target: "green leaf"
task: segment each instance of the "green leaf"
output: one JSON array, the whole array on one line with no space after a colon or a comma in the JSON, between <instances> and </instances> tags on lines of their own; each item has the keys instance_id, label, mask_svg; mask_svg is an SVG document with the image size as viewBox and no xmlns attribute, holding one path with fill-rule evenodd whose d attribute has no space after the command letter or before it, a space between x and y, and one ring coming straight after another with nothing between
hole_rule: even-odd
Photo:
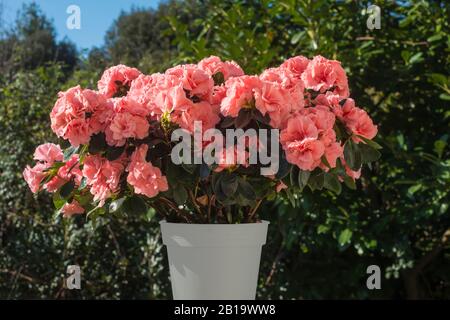
<instances>
[{"instance_id":1,"label":"green leaf","mask_svg":"<svg viewBox=\"0 0 450 320\"><path fill-rule=\"evenodd\" d=\"M109 212L113 213L117 212L121 210L122 206L126 199L126 197L122 197L122 198L112 201L109 206Z\"/></svg>"},{"instance_id":2,"label":"green leaf","mask_svg":"<svg viewBox=\"0 0 450 320\"><path fill-rule=\"evenodd\" d=\"M376 141L371 140L359 135L356 136L365 142L365 143L373 148L378 150L382 149L382 146L375 142Z\"/></svg>"},{"instance_id":3,"label":"green leaf","mask_svg":"<svg viewBox=\"0 0 450 320\"><path fill-rule=\"evenodd\" d=\"M340 194L341 192L341 184L338 179L337 176L331 173L326 173L324 177L324 187L329 190L335 192L336 194Z\"/></svg>"},{"instance_id":4,"label":"green leaf","mask_svg":"<svg viewBox=\"0 0 450 320\"><path fill-rule=\"evenodd\" d=\"M360 169L362 162L362 158L361 153L357 144L355 143L354 143L351 139L346 142L344 149L344 158L347 164L352 170L356 171Z\"/></svg>"},{"instance_id":5,"label":"green leaf","mask_svg":"<svg viewBox=\"0 0 450 320\"><path fill-rule=\"evenodd\" d=\"M123 153L125 149L125 146L121 146L123 147L108 147L106 151L106 157L109 161L113 161L119 158Z\"/></svg>"},{"instance_id":6,"label":"green leaf","mask_svg":"<svg viewBox=\"0 0 450 320\"><path fill-rule=\"evenodd\" d=\"M317 234L324 234L328 232L330 228L329 226L325 225L319 225L317 229Z\"/></svg>"},{"instance_id":7,"label":"green leaf","mask_svg":"<svg viewBox=\"0 0 450 320\"><path fill-rule=\"evenodd\" d=\"M284 151L279 158L279 166L278 171L275 175L276 179L282 179L288 175L290 171L292 166L291 165L287 160Z\"/></svg>"},{"instance_id":8,"label":"green leaf","mask_svg":"<svg viewBox=\"0 0 450 320\"><path fill-rule=\"evenodd\" d=\"M339 236L338 241L341 246L343 246L348 243L350 243L351 237L352 239L352 231L348 229L344 229L344 230L340 232Z\"/></svg>"},{"instance_id":9,"label":"green leaf","mask_svg":"<svg viewBox=\"0 0 450 320\"><path fill-rule=\"evenodd\" d=\"M156 213L155 209L151 208L150 207L147 211L147 212L145 216L146 221L149 222L153 219L156 214Z\"/></svg>"},{"instance_id":10,"label":"green leaf","mask_svg":"<svg viewBox=\"0 0 450 320\"><path fill-rule=\"evenodd\" d=\"M134 195L134 196L126 198L121 207L124 212L129 215L142 215L146 214L147 210L147 206L144 200L140 197L136 195Z\"/></svg>"},{"instance_id":11,"label":"green leaf","mask_svg":"<svg viewBox=\"0 0 450 320\"><path fill-rule=\"evenodd\" d=\"M301 31L297 33L292 37L291 42L291 44L295 45L296 44L297 44L303 35L304 33L304 31Z\"/></svg>"},{"instance_id":12,"label":"green leaf","mask_svg":"<svg viewBox=\"0 0 450 320\"><path fill-rule=\"evenodd\" d=\"M356 185L354 179L346 175L345 175L343 179L344 179L344 182L347 187L352 190L356 190Z\"/></svg>"},{"instance_id":13,"label":"green leaf","mask_svg":"<svg viewBox=\"0 0 450 320\"><path fill-rule=\"evenodd\" d=\"M365 163L369 163L373 162L377 160L381 157L381 153L377 150L366 144L360 144L359 147L362 157L362 162Z\"/></svg>"},{"instance_id":14,"label":"green leaf","mask_svg":"<svg viewBox=\"0 0 450 320\"><path fill-rule=\"evenodd\" d=\"M443 100L450 101L450 95L445 93L441 93L439 96L439 98Z\"/></svg>"},{"instance_id":15,"label":"green leaf","mask_svg":"<svg viewBox=\"0 0 450 320\"><path fill-rule=\"evenodd\" d=\"M53 203L55 208L59 210L60 209L67 203L67 200L61 197L59 193L57 192L56 191L53 195Z\"/></svg>"},{"instance_id":16,"label":"green leaf","mask_svg":"<svg viewBox=\"0 0 450 320\"><path fill-rule=\"evenodd\" d=\"M81 179L80 186L79 185L78 190L83 190L87 185L87 179L88 178L84 177Z\"/></svg>"},{"instance_id":17,"label":"green leaf","mask_svg":"<svg viewBox=\"0 0 450 320\"><path fill-rule=\"evenodd\" d=\"M311 173L310 171L302 170L300 168L298 176L298 184L301 190L305 189L304 188L308 183L308 181L310 177Z\"/></svg>"},{"instance_id":18,"label":"green leaf","mask_svg":"<svg viewBox=\"0 0 450 320\"><path fill-rule=\"evenodd\" d=\"M88 149L89 153L94 154L96 154L105 151L107 147L105 134L103 133L100 133L93 135L91 138Z\"/></svg>"},{"instance_id":19,"label":"green leaf","mask_svg":"<svg viewBox=\"0 0 450 320\"><path fill-rule=\"evenodd\" d=\"M226 196L230 197L234 195L237 189L238 185L238 179L236 175L230 174L226 174L221 180L221 189Z\"/></svg>"},{"instance_id":20,"label":"green leaf","mask_svg":"<svg viewBox=\"0 0 450 320\"><path fill-rule=\"evenodd\" d=\"M423 55L422 52L419 52L415 54L409 59L409 63L412 64L421 62L425 59L421 56Z\"/></svg>"},{"instance_id":21,"label":"green leaf","mask_svg":"<svg viewBox=\"0 0 450 320\"><path fill-rule=\"evenodd\" d=\"M228 128L234 125L235 119L236 118L228 117L224 117L220 124L221 129L222 128Z\"/></svg>"},{"instance_id":22,"label":"green leaf","mask_svg":"<svg viewBox=\"0 0 450 320\"><path fill-rule=\"evenodd\" d=\"M252 119L252 114L249 109L241 109L239 113L237 118L235 119L234 124L236 128L243 128L247 126L250 122Z\"/></svg>"},{"instance_id":23,"label":"green leaf","mask_svg":"<svg viewBox=\"0 0 450 320\"><path fill-rule=\"evenodd\" d=\"M218 72L216 73L212 76L212 77L214 81L214 85L217 86L218 86L222 85L225 81L224 76L222 72Z\"/></svg>"},{"instance_id":24,"label":"green leaf","mask_svg":"<svg viewBox=\"0 0 450 320\"><path fill-rule=\"evenodd\" d=\"M324 174L322 171L321 173L315 174L310 176L308 183L308 185L312 191L316 190L320 190L323 188L324 184Z\"/></svg>"},{"instance_id":25,"label":"green leaf","mask_svg":"<svg viewBox=\"0 0 450 320\"><path fill-rule=\"evenodd\" d=\"M331 169L331 166L328 161L325 155L324 154L321 158L321 161L327 168Z\"/></svg>"},{"instance_id":26,"label":"green leaf","mask_svg":"<svg viewBox=\"0 0 450 320\"><path fill-rule=\"evenodd\" d=\"M440 158L441 158L444 150L447 144L447 142L443 140L436 140L434 143L434 150L438 156Z\"/></svg>"},{"instance_id":27,"label":"green leaf","mask_svg":"<svg viewBox=\"0 0 450 320\"><path fill-rule=\"evenodd\" d=\"M78 152L79 147L75 147L71 146L65 150L63 154L64 156L64 161L68 161L72 156Z\"/></svg>"},{"instance_id":28,"label":"green leaf","mask_svg":"<svg viewBox=\"0 0 450 320\"><path fill-rule=\"evenodd\" d=\"M186 203L188 196L188 194L184 186L180 185L178 185L173 189L173 193L174 199L178 206L179 205L183 205Z\"/></svg>"},{"instance_id":29,"label":"green leaf","mask_svg":"<svg viewBox=\"0 0 450 320\"><path fill-rule=\"evenodd\" d=\"M437 73L432 73L430 76L431 79L433 83L443 86L447 85L448 81L448 79L445 75Z\"/></svg>"},{"instance_id":30,"label":"green leaf","mask_svg":"<svg viewBox=\"0 0 450 320\"><path fill-rule=\"evenodd\" d=\"M70 195L74 189L75 185L75 182L72 180L70 180L70 181L66 183L60 188L59 193L62 198L67 199Z\"/></svg>"},{"instance_id":31,"label":"green leaf","mask_svg":"<svg viewBox=\"0 0 450 320\"><path fill-rule=\"evenodd\" d=\"M251 200L255 200L256 198L256 194L252 186L249 182L242 178L241 177L238 181L238 190L237 188L238 194L242 195L245 199Z\"/></svg>"}]
</instances>

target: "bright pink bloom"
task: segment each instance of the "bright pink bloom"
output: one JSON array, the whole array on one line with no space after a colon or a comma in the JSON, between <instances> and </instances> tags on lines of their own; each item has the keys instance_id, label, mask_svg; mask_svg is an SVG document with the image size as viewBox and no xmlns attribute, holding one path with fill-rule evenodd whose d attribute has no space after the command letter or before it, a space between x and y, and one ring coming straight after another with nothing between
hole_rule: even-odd
<instances>
[{"instance_id":1,"label":"bright pink bloom","mask_svg":"<svg viewBox=\"0 0 450 320\"><path fill-rule=\"evenodd\" d=\"M63 154L59 146L52 143L47 143L39 146L35 149L34 156L35 160L40 161L33 167L27 166L23 172L24 178L28 184L32 192L35 193L39 191L41 183L47 174L45 170L49 168L57 161L59 162L63 160ZM57 177L53 177L49 182L44 185L44 189L51 182L56 183L58 179Z\"/></svg>"},{"instance_id":2,"label":"bright pink bloom","mask_svg":"<svg viewBox=\"0 0 450 320\"><path fill-rule=\"evenodd\" d=\"M214 86L214 82L211 76L197 66L198 65L191 64L184 64L186 65L181 65L171 68L166 71L166 74L175 76L181 80L182 84L184 90L188 91L188 93L191 97L195 96L200 97L207 97L211 92Z\"/></svg>"},{"instance_id":3,"label":"bright pink bloom","mask_svg":"<svg viewBox=\"0 0 450 320\"><path fill-rule=\"evenodd\" d=\"M226 96L227 88L223 85L220 86L215 86L212 91L210 96L209 97L208 101L211 105L216 106L218 106L220 110L220 105L222 101Z\"/></svg>"},{"instance_id":4,"label":"bright pink bloom","mask_svg":"<svg viewBox=\"0 0 450 320\"><path fill-rule=\"evenodd\" d=\"M192 101L187 98L181 81L177 76L166 74L157 73L149 76L140 75L132 84L128 96L142 105L147 111L152 118L158 120L162 114L167 112L170 113L175 109L186 104L190 104Z\"/></svg>"},{"instance_id":5,"label":"bright pink bloom","mask_svg":"<svg viewBox=\"0 0 450 320\"><path fill-rule=\"evenodd\" d=\"M219 57L215 56L209 56L211 57L205 58L198 63L199 68L204 71L211 76L212 76L219 72L223 74L225 81L232 77L236 77L244 75L244 72L240 66L236 62L232 61L227 61L223 62Z\"/></svg>"},{"instance_id":6,"label":"bright pink bloom","mask_svg":"<svg viewBox=\"0 0 450 320\"><path fill-rule=\"evenodd\" d=\"M73 199L71 203L66 203L63 207L61 211L63 213L63 217L67 218L77 214L81 214L85 212L85 209L80 205L78 201L74 200Z\"/></svg>"},{"instance_id":7,"label":"bright pink bloom","mask_svg":"<svg viewBox=\"0 0 450 320\"><path fill-rule=\"evenodd\" d=\"M106 70L103 74L101 78L98 82L98 88L99 92L103 94L108 98L115 96L118 91L120 87L130 87L133 80L137 78L141 74L139 70L135 68L128 67L124 65L117 65Z\"/></svg>"},{"instance_id":8,"label":"bright pink bloom","mask_svg":"<svg viewBox=\"0 0 450 320\"><path fill-rule=\"evenodd\" d=\"M145 107L131 98L125 97L123 98L114 99L114 109L115 113L105 131L107 144L114 146L123 146L128 138L143 139L148 135L150 125L146 117L147 111Z\"/></svg>"},{"instance_id":9,"label":"bright pink bloom","mask_svg":"<svg viewBox=\"0 0 450 320\"><path fill-rule=\"evenodd\" d=\"M329 60L319 55L313 58L302 75L302 79L305 83L305 87L322 93L333 88L333 92L337 94L342 98L347 98L349 95L348 81L347 80L346 74L339 61L333 60Z\"/></svg>"},{"instance_id":10,"label":"bright pink bloom","mask_svg":"<svg viewBox=\"0 0 450 320\"><path fill-rule=\"evenodd\" d=\"M110 161L98 155L88 155L84 161L82 173L85 178L87 183L90 187L90 191L94 196L94 201L99 201L100 206L102 206L107 198L114 192L118 191L121 173L124 171L124 166L121 159Z\"/></svg>"},{"instance_id":11,"label":"bright pink bloom","mask_svg":"<svg viewBox=\"0 0 450 320\"><path fill-rule=\"evenodd\" d=\"M186 111L178 113L173 120L182 128L187 130L192 133L194 133L194 127L195 121L200 121L202 124L202 130L206 130L214 127L221 120L218 114L218 110L214 109L208 102L203 101L198 103L191 105Z\"/></svg>"},{"instance_id":12,"label":"bright pink bloom","mask_svg":"<svg viewBox=\"0 0 450 320\"><path fill-rule=\"evenodd\" d=\"M336 166L337 159L343 156L343 149L342 145L338 142L333 142L331 143L325 147L325 151L324 153L327 160L331 168L335 168ZM327 171L327 167L323 165L322 167Z\"/></svg>"},{"instance_id":13,"label":"bright pink bloom","mask_svg":"<svg viewBox=\"0 0 450 320\"><path fill-rule=\"evenodd\" d=\"M303 56L297 56L289 59L282 63L280 67L289 70L296 78L300 79L302 74L306 69L310 61L309 59Z\"/></svg>"},{"instance_id":14,"label":"bright pink bloom","mask_svg":"<svg viewBox=\"0 0 450 320\"><path fill-rule=\"evenodd\" d=\"M63 166L58 169L57 175L44 185L44 189L45 189L49 192L55 192L66 183L71 180L74 180L76 186L80 185L82 177L82 173L80 169L79 159L79 155L73 155Z\"/></svg>"},{"instance_id":15,"label":"bright pink bloom","mask_svg":"<svg viewBox=\"0 0 450 320\"><path fill-rule=\"evenodd\" d=\"M377 126L373 124L373 122L367 113L367 112L355 106L353 99L347 99L342 109L342 118L347 128L355 135L359 135L368 139L372 139L376 136L377 132ZM354 140L357 142L361 139L355 138Z\"/></svg>"},{"instance_id":16,"label":"bright pink bloom","mask_svg":"<svg viewBox=\"0 0 450 320\"><path fill-rule=\"evenodd\" d=\"M241 109L245 106L250 106L254 97L255 92L261 85L259 78L255 76L250 76L244 75L244 76L229 78L225 83L225 87L227 88L226 97L222 100L221 105L221 113L225 116L237 117Z\"/></svg>"},{"instance_id":17,"label":"bright pink bloom","mask_svg":"<svg viewBox=\"0 0 450 320\"><path fill-rule=\"evenodd\" d=\"M257 109L264 115L268 113L271 121L270 123L273 128L283 128L286 124L287 119L295 112L301 110L304 106L303 92L304 90L302 81L298 79L293 78L291 73L289 71L279 68L273 68L265 71L260 75L261 82L261 86L255 90L255 104Z\"/></svg>"},{"instance_id":18,"label":"bright pink bloom","mask_svg":"<svg viewBox=\"0 0 450 320\"><path fill-rule=\"evenodd\" d=\"M34 159L38 161L44 162L47 166L48 167L52 165L55 161L62 161L63 159L63 153L59 145L58 145L51 143L46 143L39 146L35 149L34 155Z\"/></svg>"},{"instance_id":19,"label":"bright pink bloom","mask_svg":"<svg viewBox=\"0 0 450 320\"><path fill-rule=\"evenodd\" d=\"M108 144L115 146L123 146L127 138L131 138L142 139L148 135L149 125L148 121L144 118L127 113L120 113L115 115L111 123L106 132L106 135Z\"/></svg>"},{"instance_id":20,"label":"bright pink bloom","mask_svg":"<svg viewBox=\"0 0 450 320\"><path fill-rule=\"evenodd\" d=\"M300 114L289 119L286 128L281 132L280 141L286 153L286 158L288 162L296 165L303 170L307 170L311 171L320 164L320 160L324 152L325 147L324 147L323 142L318 139L319 135L319 131L312 120L308 116L300 115Z\"/></svg>"},{"instance_id":21,"label":"bright pink bloom","mask_svg":"<svg viewBox=\"0 0 450 320\"><path fill-rule=\"evenodd\" d=\"M162 175L160 169L154 166L149 162L146 161L146 157L148 149L148 145L140 145L134 152L131 157L130 163L127 169L128 173L127 182L134 187L135 193L144 195L148 197L155 197L160 192L168 191L168 185L166 177Z\"/></svg>"},{"instance_id":22,"label":"bright pink bloom","mask_svg":"<svg viewBox=\"0 0 450 320\"><path fill-rule=\"evenodd\" d=\"M99 132L105 128L108 117L111 111L111 107L103 96L91 90L87 89L83 90L78 86L58 94L59 97L55 104L50 114L51 120L51 127L57 136L69 140L72 145L75 146L88 143L91 135Z\"/></svg>"},{"instance_id":23,"label":"bright pink bloom","mask_svg":"<svg viewBox=\"0 0 450 320\"><path fill-rule=\"evenodd\" d=\"M161 91L156 97L154 101L155 105L157 111L154 113L159 115L166 114L170 114L175 111L179 111L180 112L188 110L194 103L189 99L187 97L182 85L181 84L170 88L164 91Z\"/></svg>"},{"instance_id":24,"label":"bright pink bloom","mask_svg":"<svg viewBox=\"0 0 450 320\"><path fill-rule=\"evenodd\" d=\"M23 174L23 176L28 185L30 189L33 193L37 193L40 189L40 185L45 176L44 170L46 169L46 165L42 163L38 163L33 167L28 166L24 169Z\"/></svg>"}]
</instances>

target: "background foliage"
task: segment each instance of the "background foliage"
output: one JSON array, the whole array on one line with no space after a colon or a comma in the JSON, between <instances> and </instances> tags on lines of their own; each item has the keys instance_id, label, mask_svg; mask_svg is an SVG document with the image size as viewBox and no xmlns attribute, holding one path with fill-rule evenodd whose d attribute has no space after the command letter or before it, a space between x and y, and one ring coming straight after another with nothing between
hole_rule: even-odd
<instances>
[{"instance_id":1,"label":"background foliage","mask_svg":"<svg viewBox=\"0 0 450 320\"><path fill-rule=\"evenodd\" d=\"M49 196L32 197L20 175L24 167L29 162L35 146L54 137L50 132L48 115L58 91L78 83L93 89L105 66L122 63L140 68L144 72L160 71L176 63L197 61L211 54L237 61L247 73L256 73L289 57L300 54L310 57L317 54L340 60L348 73L352 95L359 104L366 108L379 126L378 142L383 145L381 161L364 172L357 191L345 189L338 198L327 192L311 194L308 190L296 197L297 209L282 199L263 205L262 216L271 221L269 240L263 251L258 294L260 298L450 298L450 218L448 210L450 183L449 135L450 102L450 5L448 1L376 1L382 12L381 29L371 31L366 28L366 1L346 1L190 0L165 2L155 10L136 9L118 16L105 36L105 45L81 55L69 41L57 42L52 24L36 5L24 7L13 29L7 30L0 25L0 224L0 298L170 298L165 252L162 248L157 220L150 216L133 216L125 220L103 219L95 229L81 217L70 221L54 221ZM69 264L80 264L84 288L79 291L65 290L63 284L66 268ZM369 291L366 287L366 267L371 264L380 265L383 274L382 290Z\"/></svg>"}]
</instances>

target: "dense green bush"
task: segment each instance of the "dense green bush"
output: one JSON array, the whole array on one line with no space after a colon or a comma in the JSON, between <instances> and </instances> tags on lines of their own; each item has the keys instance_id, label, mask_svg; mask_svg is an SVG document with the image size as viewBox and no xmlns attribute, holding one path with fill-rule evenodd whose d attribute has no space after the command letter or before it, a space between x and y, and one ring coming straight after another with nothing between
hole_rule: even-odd
<instances>
[{"instance_id":1,"label":"dense green bush","mask_svg":"<svg viewBox=\"0 0 450 320\"><path fill-rule=\"evenodd\" d=\"M103 220L95 227L80 217L72 221L54 221L49 197L33 198L21 177L21 171L30 160L34 147L41 142L54 139L50 132L48 114L59 90L80 82L85 86L94 88L102 68L113 63L128 63L146 72L159 70L174 63L197 61L210 54L236 60L249 73L257 73L267 66L273 66L290 56L301 54L308 56L319 54L340 60L348 72L352 94L360 105L367 109L379 125L378 141L383 147L381 161L364 172L357 191L346 190L338 197L326 192L312 194L307 190L296 198L294 205L282 198L262 206L263 216L271 221L269 240L263 251L259 298L450 298L449 250L450 228L449 204L450 165L448 144L450 87L450 4L445 1L378 1L382 13L380 30L367 30L366 3L357 1L327 1L209 0L207 1L171 2L154 11L137 10L120 16L107 35L107 46L90 51L89 57L77 64L73 74L70 68L40 63L36 66L18 63L22 72L1 79L0 100L0 250L0 297L19 298L31 297L54 298L169 298L170 294L165 255L160 242L157 222L146 217L130 217L126 220ZM68 264L79 264L83 273L83 290L67 291L61 285ZM366 287L366 267L372 264L380 265L383 273L382 290L369 291ZM0 39L0 46L8 48L12 38ZM151 18L157 29L145 27ZM0 66L9 66L9 60L3 59Z\"/></svg>"}]
</instances>

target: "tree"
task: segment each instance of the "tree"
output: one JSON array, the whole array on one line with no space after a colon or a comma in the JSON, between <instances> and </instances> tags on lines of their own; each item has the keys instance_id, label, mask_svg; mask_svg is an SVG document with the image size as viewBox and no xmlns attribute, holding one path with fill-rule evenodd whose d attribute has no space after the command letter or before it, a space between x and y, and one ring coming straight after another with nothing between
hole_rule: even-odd
<instances>
[{"instance_id":1,"label":"tree","mask_svg":"<svg viewBox=\"0 0 450 320\"><path fill-rule=\"evenodd\" d=\"M4 37L0 38L0 46L1 50L0 59L0 71L5 74L11 75L18 70L23 69L32 69L50 62L58 62L62 63L67 71L71 71L76 64L77 60L77 52L74 44L66 40L59 42L56 39L56 33L51 21L46 16L35 2L28 5L24 5L18 15L14 26L12 30L6 30Z\"/></svg>"}]
</instances>

